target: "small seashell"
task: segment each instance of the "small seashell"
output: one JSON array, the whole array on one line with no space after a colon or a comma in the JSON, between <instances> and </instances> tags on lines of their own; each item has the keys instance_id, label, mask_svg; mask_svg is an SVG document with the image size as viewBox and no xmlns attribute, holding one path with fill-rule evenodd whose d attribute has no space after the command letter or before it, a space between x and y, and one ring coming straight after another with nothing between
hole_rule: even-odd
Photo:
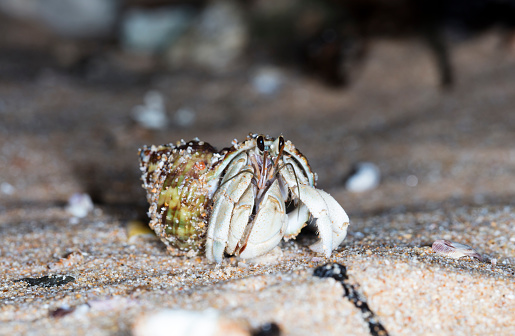
<instances>
[{"instance_id":1,"label":"small seashell","mask_svg":"<svg viewBox=\"0 0 515 336\"><path fill-rule=\"evenodd\" d=\"M345 180L345 187L348 191L355 192L362 192L374 189L379 185L380 181L380 171L378 167L374 164L370 162L360 162L355 165L352 170L348 175Z\"/></svg>"},{"instance_id":2,"label":"small seashell","mask_svg":"<svg viewBox=\"0 0 515 336\"><path fill-rule=\"evenodd\" d=\"M74 193L68 200L68 204L66 208L66 211L75 217L79 218L83 218L87 216L90 211L94 210L94 206L90 196L85 193Z\"/></svg>"},{"instance_id":3,"label":"small seashell","mask_svg":"<svg viewBox=\"0 0 515 336\"><path fill-rule=\"evenodd\" d=\"M133 114L133 118L143 127L149 129L165 129L168 123L168 119L165 106L164 101L162 94L156 91L149 91L144 98L144 104L134 107L132 112Z\"/></svg>"},{"instance_id":4,"label":"small seashell","mask_svg":"<svg viewBox=\"0 0 515 336\"><path fill-rule=\"evenodd\" d=\"M459 243L446 240L436 240L432 245L432 250L436 253L453 258L457 259L466 256L472 257L477 259L483 262L483 257L478 253L470 246Z\"/></svg>"},{"instance_id":5,"label":"small seashell","mask_svg":"<svg viewBox=\"0 0 515 336\"><path fill-rule=\"evenodd\" d=\"M187 143L182 141L176 146L172 144L158 146L144 147L140 150L140 167L142 174L143 187L147 190L147 199L150 205L148 213L151 219L149 225L163 242L171 248L187 252L191 250L198 252L204 244L211 205L212 188L209 184L208 176L213 166L213 154L217 152L210 144L193 140Z\"/></svg>"}]
</instances>

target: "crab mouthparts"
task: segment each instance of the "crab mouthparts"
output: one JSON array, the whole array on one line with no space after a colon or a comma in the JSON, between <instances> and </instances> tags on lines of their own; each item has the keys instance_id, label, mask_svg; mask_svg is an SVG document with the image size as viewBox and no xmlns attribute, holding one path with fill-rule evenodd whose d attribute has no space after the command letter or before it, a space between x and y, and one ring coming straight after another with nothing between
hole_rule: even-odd
<instances>
[{"instance_id":1,"label":"crab mouthparts","mask_svg":"<svg viewBox=\"0 0 515 336\"><path fill-rule=\"evenodd\" d=\"M275 162L271 156L268 151L264 151L263 156L257 155L251 155L250 160L255 172L253 182L258 189L256 197L258 205L259 204L263 196L275 180L278 170L279 156L277 156Z\"/></svg>"}]
</instances>

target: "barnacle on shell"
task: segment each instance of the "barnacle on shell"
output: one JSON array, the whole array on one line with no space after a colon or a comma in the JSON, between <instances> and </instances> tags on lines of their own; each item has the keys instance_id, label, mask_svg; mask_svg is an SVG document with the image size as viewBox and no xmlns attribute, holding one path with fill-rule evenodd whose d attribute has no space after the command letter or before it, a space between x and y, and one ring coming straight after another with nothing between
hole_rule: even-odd
<instances>
[{"instance_id":1,"label":"barnacle on shell","mask_svg":"<svg viewBox=\"0 0 515 336\"><path fill-rule=\"evenodd\" d=\"M213 186L209 185L208 173L212 170L213 155L217 152L210 144L195 140L187 143L182 142L176 145L170 144L158 146L143 147L139 152L143 186L147 192L147 199L150 205L148 213L150 220L150 226L167 246L185 251L192 250L196 251L201 250L207 229Z\"/></svg>"}]
</instances>

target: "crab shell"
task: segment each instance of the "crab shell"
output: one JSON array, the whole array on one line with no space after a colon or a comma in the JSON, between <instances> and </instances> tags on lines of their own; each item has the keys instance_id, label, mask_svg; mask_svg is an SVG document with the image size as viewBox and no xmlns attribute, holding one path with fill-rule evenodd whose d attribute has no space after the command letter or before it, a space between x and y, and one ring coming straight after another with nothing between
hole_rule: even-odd
<instances>
[{"instance_id":1,"label":"crab shell","mask_svg":"<svg viewBox=\"0 0 515 336\"><path fill-rule=\"evenodd\" d=\"M266 253L277 245L282 238L287 239L295 237L310 219L314 217L321 239L310 248L329 257L345 237L349 220L343 209L329 194L315 188L316 176L311 170L307 160L290 142L260 135L251 134L241 143L234 142L233 146L218 152L209 144L196 140L185 143L146 147L140 150L140 166L142 173L143 186L146 190L149 203L150 226L169 247L184 251L205 249L207 259L220 263L224 253L238 255L243 258L252 258ZM258 149L257 139L262 141L265 151ZM287 204L289 209L293 207L293 211L286 213ZM279 140L283 142L279 151Z\"/></svg>"},{"instance_id":2,"label":"crab shell","mask_svg":"<svg viewBox=\"0 0 515 336\"><path fill-rule=\"evenodd\" d=\"M219 156L211 145L197 140L193 140L187 143L169 144L158 146L143 147L139 152L143 186L147 193L147 199L150 205L148 212L150 219L150 226L161 240L170 248L176 248L183 251L199 251L203 246L205 239L211 202L209 188L206 174L210 169L213 156Z\"/></svg>"}]
</instances>

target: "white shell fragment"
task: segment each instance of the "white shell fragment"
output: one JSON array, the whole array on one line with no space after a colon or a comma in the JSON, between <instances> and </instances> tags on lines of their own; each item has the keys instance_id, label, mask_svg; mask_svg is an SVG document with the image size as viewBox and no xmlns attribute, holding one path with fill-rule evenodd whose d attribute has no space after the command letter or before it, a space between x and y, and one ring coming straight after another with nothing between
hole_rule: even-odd
<instances>
[{"instance_id":1,"label":"white shell fragment","mask_svg":"<svg viewBox=\"0 0 515 336\"><path fill-rule=\"evenodd\" d=\"M149 91L144 98L144 104L134 107L132 112L134 120L139 123L143 127L149 129L163 129L167 127L168 121L164 100L162 94L156 91Z\"/></svg>"},{"instance_id":2,"label":"white shell fragment","mask_svg":"<svg viewBox=\"0 0 515 336\"><path fill-rule=\"evenodd\" d=\"M68 200L68 204L66 208L66 211L75 217L80 218L86 217L88 213L94 209L94 206L90 196L85 193L74 193Z\"/></svg>"},{"instance_id":3,"label":"white shell fragment","mask_svg":"<svg viewBox=\"0 0 515 336\"><path fill-rule=\"evenodd\" d=\"M194 311L165 309L154 313L147 314L137 320L132 330L134 336L223 336L249 336L249 332L245 330L236 323L222 318L216 310L210 309L203 311Z\"/></svg>"},{"instance_id":4,"label":"white shell fragment","mask_svg":"<svg viewBox=\"0 0 515 336\"><path fill-rule=\"evenodd\" d=\"M370 162L361 162L356 164L352 172L345 182L345 187L348 191L355 192L362 192L374 189L379 185L380 179L380 171L378 167L374 164Z\"/></svg>"},{"instance_id":5,"label":"white shell fragment","mask_svg":"<svg viewBox=\"0 0 515 336\"><path fill-rule=\"evenodd\" d=\"M449 257L457 259L466 256L472 257L477 259L483 261L484 258L471 247L470 246L446 240L436 240L432 245L432 250L436 253Z\"/></svg>"}]
</instances>

